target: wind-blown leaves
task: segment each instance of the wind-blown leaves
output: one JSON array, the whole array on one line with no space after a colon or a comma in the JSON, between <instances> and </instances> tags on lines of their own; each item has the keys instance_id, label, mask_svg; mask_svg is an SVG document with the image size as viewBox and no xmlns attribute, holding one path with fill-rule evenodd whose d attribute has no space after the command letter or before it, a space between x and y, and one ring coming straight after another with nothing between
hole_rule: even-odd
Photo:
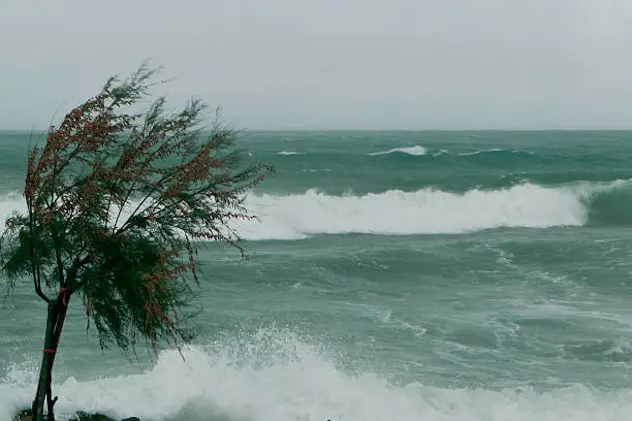
<instances>
[{"instance_id":1,"label":"wind-blown leaves","mask_svg":"<svg viewBox=\"0 0 632 421\"><path fill-rule=\"evenodd\" d=\"M6 222L6 229L0 239L0 266L12 283L29 276L37 294L47 302L55 298L47 295L45 285L81 296L89 318L93 321L103 347L113 343L126 352L133 351L138 335L155 348L162 339L175 344L190 339L190 331L182 328L197 280L197 247L200 240L224 241L241 249L229 223L235 219L253 219L243 205L244 195L262 180L269 167L253 162L235 146L236 134L215 122L209 127L202 126L206 105L198 99L193 99L178 113L167 113L165 98L158 98L143 114L126 111L148 98L155 70L143 66L127 80L110 78L99 93L67 114L60 124L49 129L44 147L30 150L24 192L27 214L13 214Z\"/></svg>"}]
</instances>

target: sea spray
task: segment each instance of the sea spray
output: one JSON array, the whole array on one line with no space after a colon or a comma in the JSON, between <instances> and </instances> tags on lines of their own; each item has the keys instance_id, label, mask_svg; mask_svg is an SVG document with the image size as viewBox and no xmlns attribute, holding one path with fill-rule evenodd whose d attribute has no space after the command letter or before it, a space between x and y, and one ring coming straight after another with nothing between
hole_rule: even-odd
<instances>
[{"instance_id":1,"label":"sea spray","mask_svg":"<svg viewBox=\"0 0 632 421\"><path fill-rule=\"evenodd\" d=\"M433 387L417 382L402 384L392 383L373 371L353 372L346 371L319 345L315 345L286 329L264 328L253 333L234 336L221 336L204 346L190 346L183 349L184 360L176 350L162 352L152 369L142 374L79 381L71 376L54 387L59 399L58 418L63 419L79 411L104 414L114 418L136 416L143 420L164 421L188 420L205 421L209 419L267 421L323 420L374 421L393 419L400 421L483 421L492 420L531 421L535 419L546 421L627 421L632 410L632 389L605 392L578 385L546 391L537 391L529 387L495 390L485 388L463 389L448 389ZM16 408L27 406L32 390L15 376L19 372L0 381L0 419L7 420Z\"/></svg>"}]
</instances>

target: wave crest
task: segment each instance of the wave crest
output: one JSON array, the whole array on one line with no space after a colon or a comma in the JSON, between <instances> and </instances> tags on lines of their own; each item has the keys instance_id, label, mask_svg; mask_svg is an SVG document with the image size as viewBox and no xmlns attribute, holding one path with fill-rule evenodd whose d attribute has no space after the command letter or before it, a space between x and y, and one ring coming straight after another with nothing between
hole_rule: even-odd
<instances>
[{"instance_id":1,"label":"wave crest","mask_svg":"<svg viewBox=\"0 0 632 421\"><path fill-rule=\"evenodd\" d=\"M357 196L352 195L334 196L312 189L300 194L285 195L251 194L246 201L247 208L259 217L261 221L235 222L234 227L241 237L248 240L299 239L316 234L346 234L351 233L393 235L434 234L457 234L489 229L508 227L543 228L592 224L605 225L632 225L632 214L628 211L632 204L632 182L620 180L614 182L592 183L585 182L556 187L548 187L527 183L496 190L474 189L460 194L433 189L424 189L412 192L394 190ZM0 198L0 220L9 215L14 209L24 209L21 196L11 195Z\"/></svg>"},{"instance_id":2,"label":"wave crest","mask_svg":"<svg viewBox=\"0 0 632 421\"><path fill-rule=\"evenodd\" d=\"M417 145L409 147L399 147L384 151L375 152L367 154L370 156L375 156L386 155L394 153L399 153L417 156L427 155L427 150L424 146Z\"/></svg>"},{"instance_id":3,"label":"wave crest","mask_svg":"<svg viewBox=\"0 0 632 421\"><path fill-rule=\"evenodd\" d=\"M252 240L277 239L299 239L314 234L338 234L355 233L397 235L422 234L456 234L502 227L518 227L545 228L559 226L581 226L587 222L589 211L584 202L598 187L585 186L552 188L531 184L523 184L500 190L471 190L464 193L454 193L431 189L425 189L413 192L394 190L357 196L331 196L313 189L301 194L282 196L275 196L266 194L250 196L247 201L247 206L260 216L261 221L238 224L238 232L244 238Z\"/></svg>"}]
</instances>

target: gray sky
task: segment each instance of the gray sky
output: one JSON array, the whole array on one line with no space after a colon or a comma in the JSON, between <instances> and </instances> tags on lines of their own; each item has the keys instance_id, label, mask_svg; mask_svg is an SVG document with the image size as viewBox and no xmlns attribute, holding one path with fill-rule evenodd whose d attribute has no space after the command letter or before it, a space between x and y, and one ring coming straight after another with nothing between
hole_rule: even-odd
<instances>
[{"instance_id":1,"label":"gray sky","mask_svg":"<svg viewBox=\"0 0 632 421\"><path fill-rule=\"evenodd\" d=\"M46 127L56 111L63 112L96 92L111 73L129 74L145 58L152 57L155 63L165 65L165 77L176 76L165 91L177 106L191 95L199 95L212 106L222 105L225 118L235 127L251 129L344 129L632 128L632 0L194 0L22 1L0 0L0 129L22 129Z\"/></svg>"}]
</instances>

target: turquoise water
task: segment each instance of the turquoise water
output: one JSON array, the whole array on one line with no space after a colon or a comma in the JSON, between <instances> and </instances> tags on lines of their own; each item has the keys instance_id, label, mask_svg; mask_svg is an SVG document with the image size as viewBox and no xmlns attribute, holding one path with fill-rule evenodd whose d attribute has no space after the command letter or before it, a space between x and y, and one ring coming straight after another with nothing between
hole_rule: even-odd
<instances>
[{"instance_id":1,"label":"turquoise water","mask_svg":"<svg viewBox=\"0 0 632 421\"><path fill-rule=\"evenodd\" d=\"M632 284L632 132L246 132L242 141L255 157L276 167L277 171L246 199L261 221L236 224L250 258L242 261L235 251L209 244L200 257L206 268L198 302L204 308L197 320L199 336L181 358L177 351L165 350L154 362L141 351L138 363L128 363L116 349L101 352L93 332L87 332L80 304L73 307L62 341L55 378L59 414L83 410L155 420L273 420L418 421L629 420L632 412ZM41 349L45 310L27 284L19 287L0 310L0 421L32 399ZM0 132L0 219L23 206L20 198L29 134Z\"/></svg>"}]
</instances>

